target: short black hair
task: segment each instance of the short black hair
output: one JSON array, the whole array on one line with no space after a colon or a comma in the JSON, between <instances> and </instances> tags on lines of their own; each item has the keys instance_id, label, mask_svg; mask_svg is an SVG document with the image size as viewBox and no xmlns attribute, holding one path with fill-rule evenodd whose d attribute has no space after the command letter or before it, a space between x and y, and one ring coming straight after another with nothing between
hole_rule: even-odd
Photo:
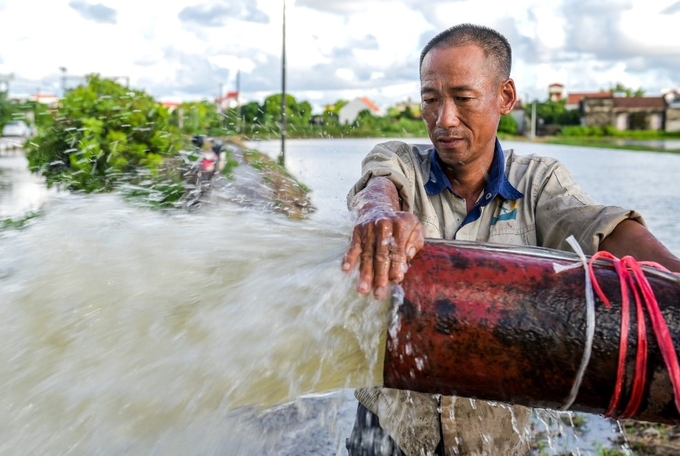
<instances>
[{"instance_id":1,"label":"short black hair","mask_svg":"<svg viewBox=\"0 0 680 456\"><path fill-rule=\"evenodd\" d=\"M426 44L420 54L419 71L422 69L422 63L427 53L434 48L441 48L459 46L471 44L481 47L484 51L486 56L491 58L496 71L501 79L506 79L510 77L511 68L512 52L511 47L508 41L503 35L489 27L466 23L453 26L439 33Z\"/></svg>"}]
</instances>

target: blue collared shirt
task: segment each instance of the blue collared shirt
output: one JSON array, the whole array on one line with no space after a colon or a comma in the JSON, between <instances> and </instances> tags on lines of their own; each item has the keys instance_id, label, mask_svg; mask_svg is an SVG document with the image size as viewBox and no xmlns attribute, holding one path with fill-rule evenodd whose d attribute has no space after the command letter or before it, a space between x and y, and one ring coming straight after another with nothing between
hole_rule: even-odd
<instances>
[{"instance_id":1,"label":"blue collared shirt","mask_svg":"<svg viewBox=\"0 0 680 456\"><path fill-rule=\"evenodd\" d=\"M465 217L459 228L469 223L476 221L481 216L481 208L485 206L499 196L506 200L515 200L525 196L515 188L508 180L504 170L505 160L503 151L500 143L497 137L495 144L494 156L485 186L483 196L477 201L472 209ZM447 189L455 195L460 197L454 190L448 178L443 170L441 161L434 147L430 152L431 156L431 165L429 178L425 186L425 190L428 195L436 195Z\"/></svg>"}]
</instances>

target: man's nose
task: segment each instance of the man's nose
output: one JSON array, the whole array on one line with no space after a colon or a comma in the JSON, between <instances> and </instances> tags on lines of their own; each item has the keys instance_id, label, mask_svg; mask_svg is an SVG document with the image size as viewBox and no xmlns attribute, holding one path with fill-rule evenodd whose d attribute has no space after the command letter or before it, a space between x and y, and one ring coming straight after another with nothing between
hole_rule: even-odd
<instances>
[{"instance_id":1,"label":"man's nose","mask_svg":"<svg viewBox=\"0 0 680 456\"><path fill-rule=\"evenodd\" d=\"M437 121L437 126L441 128L449 128L457 126L460 122L458 109L453 99L445 99L441 105L439 111Z\"/></svg>"}]
</instances>

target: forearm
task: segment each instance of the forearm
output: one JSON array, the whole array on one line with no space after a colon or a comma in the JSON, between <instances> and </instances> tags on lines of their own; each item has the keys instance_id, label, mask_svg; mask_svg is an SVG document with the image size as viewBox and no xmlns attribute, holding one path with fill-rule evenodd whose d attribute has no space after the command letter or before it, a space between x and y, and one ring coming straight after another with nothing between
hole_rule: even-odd
<instances>
[{"instance_id":1,"label":"forearm","mask_svg":"<svg viewBox=\"0 0 680 456\"><path fill-rule=\"evenodd\" d=\"M680 272L680 259L674 255L644 226L632 220L624 220L615 228L613 232L609 235L600 243L599 250L605 250L620 258L624 256L629 255L640 261L651 261L656 262L674 272Z\"/></svg>"},{"instance_id":2,"label":"forearm","mask_svg":"<svg viewBox=\"0 0 680 456\"><path fill-rule=\"evenodd\" d=\"M352 202L352 209L356 210L360 220L368 215L380 211L401 211L399 195L395 186L387 177L373 177L368 182L366 186L361 192L357 193Z\"/></svg>"}]
</instances>

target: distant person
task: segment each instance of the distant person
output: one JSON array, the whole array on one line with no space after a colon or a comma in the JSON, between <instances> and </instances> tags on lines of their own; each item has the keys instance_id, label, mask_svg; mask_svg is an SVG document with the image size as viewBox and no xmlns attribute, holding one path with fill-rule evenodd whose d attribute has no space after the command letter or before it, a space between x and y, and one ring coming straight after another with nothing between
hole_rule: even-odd
<instances>
[{"instance_id":1,"label":"distant person","mask_svg":"<svg viewBox=\"0 0 680 456\"><path fill-rule=\"evenodd\" d=\"M505 37L486 27L462 23L439 33L423 49L420 58L420 72L422 115L433 145L413 145L395 141L378 144L363 161L362 177L349 192L348 205L359 215L341 268L347 272L359 265L358 292L385 298L389 284L402 282L409 260L423 247L425 237L539 246L570 251L566 239L573 234L587 255L604 249L619 257L630 255L639 260L653 260L676 272L680 271L680 260L654 237L637 211L595 203L576 183L567 169L554 158L520 155L502 148L496 134L501 115L509 114L517 101L515 82L510 78L511 48ZM354 429L346 444L350 456L417 455L528 455L530 443L516 432L528 428L530 409L520 406L498 406L478 399L474 406L466 399L382 388L362 388L354 392L359 402Z\"/></svg>"},{"instance_id":2,"label":"distant person","mask_svg":"<svg viewBox=\"0 0 680 456\"><path fill-rule=\"evenodd\" d=\"M193 135L191 141L200 154L199 160L200 162L202 171L211 175L218 171L222 170L226 161L226 152L222 151L223 143L219 140L212 138L207 138L202 135Z\"/></svg>"},{"instance_id":3,"label":"distant person","mask_svg":"<svg viewBox=\"0 0 680 456\"><path fill-rule=\"evenodd\" d=\"M199 150L202 150L203 147L205 142L205 137L202 135L193 135L191 141L194 146Z\"/></svg>"},{"instance_id":4,"label":"distant person","mask_svg":"<svg viewBox=\"0 0 680 456\"><path fill-rule=\"evenodd\" d=\"M212 139L212 143L211 150L215 153L216 157L216 167L220 172L224 168L226 161L226 150L223 150L223 142L217 139Z\"/></svg>"}]
</instances>

